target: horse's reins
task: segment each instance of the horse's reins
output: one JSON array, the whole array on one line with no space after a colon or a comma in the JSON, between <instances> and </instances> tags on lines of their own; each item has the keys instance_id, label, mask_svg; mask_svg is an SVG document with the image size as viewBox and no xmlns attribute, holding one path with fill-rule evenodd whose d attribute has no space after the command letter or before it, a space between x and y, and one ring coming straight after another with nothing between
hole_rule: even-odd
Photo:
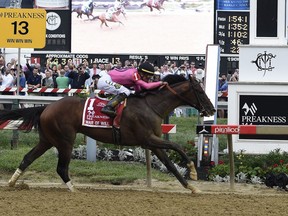
<instances>
[{"instance_id":1,"label":"horse's reins","mask_svg":"<svg viewBox=\"0 0 288 216\"><path fill-rule=\"evenodd\" d=\"M166 85L167 89L172 93L178 97L182 100L186 102L188 104L194 107L196 105L192 104L191 103L191 102L184 97L179 94L173 89L168 85ZM189 83L192 88L194 92L194 94L200 106L201 110L200 112L204 110L204 108L202 104L198 95L195 91L196 91L192 83L191 84L191 80Z\"/></svg>"}]
</instances>

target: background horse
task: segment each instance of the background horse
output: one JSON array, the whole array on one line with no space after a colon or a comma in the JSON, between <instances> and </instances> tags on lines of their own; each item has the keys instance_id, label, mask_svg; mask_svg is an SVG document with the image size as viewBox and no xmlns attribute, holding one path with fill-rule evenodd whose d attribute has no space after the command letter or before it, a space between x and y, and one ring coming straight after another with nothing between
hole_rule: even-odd
<instances>
[{"instance_id":1,"label":"background horse","mask_svg":"<svg viewBox=\"0 0 288 216\"><path fill-rule=\"evenodd\" d=\"M32 162L53 146L57 148L58 152L58 157L57 172L70 190L75 191L68 172L76 133L81 133L101 142L129 146L140 146L145 149L150 149L185 188L190 189L194 194L199 190L188 183L186 179L180 174L175 166L169 158L165 150L171 149L179 153L187 165L190 171L190 177L195 180L197 179L197 173L193 162L187 156L179 145L170 141L161 139L162 132L161 125L163 118L170 114L177 107L183 105L189 105L195 107L203 116L209 116L215 114L215 109L197 80L191 77L189 81L178 75L170 75L165 77L164 81L168 82L170 85L154 91L148 92L144 95L140 96L131 95L127 100L127 105L123 111L121 121L120 135L121 139L117 142L114 140L113 129L109 128L99 128L82 126L82 117L85 101L86 100L75 97L66 97L47 106L27 108L14 110L0 110L0 124L8 120L15 120L22 119L19 129L30 131L33 126L38 129L39 135L39 142L32 150L25 155L19 166L9 181L9 186L13 187L18 179Z\"/></svg>"},{"instance_id":2,"label":"background horse","mask_svg":"<svg viewBox=\"0 0 288 216\"><path fill-rule=\"evenodd\" d=\"M92 1L86 6L88 7L83 7L83 5L79 6L78 6L72 10L72 12L76 12L77 14L77 18L81 18L82 20L82 16L83 14L87 16L88 20L89 19L91 15L93 19L94 16L93 15L94 3Z\"/></svg>"},{"instance_id":3,"label":"background horse","mask_svg":"<svg viewBox=\"0 0 288 216\"><path fill-rule=\"evenodd\" d=\"M139 6L141 7L139 8L143 8L145 6L149 7L151 12L153 11L153 7L154 8L161 12L161 8L163 10L165 10L163 6L164 1L167 1L165 0L145 0L145 2Z\"/></svg>"},{"instance_id":4,"label":"background horse","mask_svg":"<svg viewBox=\"0 0 288 216\"><path fill-rule=\"evenodd\" d=\"M106 12L101 14L102 15L96 16L91 20L99 19L101 22L102 23L100 25L101 29L104 23L106 27L109 27L107 23L108 22L115 22L124 25L118 18L118 16L122 13L126 20L126 14L125 10L124 3L127 3L126 2L119 4L119 7L115 8L114 6L109 8Z\"/></svg>"}]
</instances>

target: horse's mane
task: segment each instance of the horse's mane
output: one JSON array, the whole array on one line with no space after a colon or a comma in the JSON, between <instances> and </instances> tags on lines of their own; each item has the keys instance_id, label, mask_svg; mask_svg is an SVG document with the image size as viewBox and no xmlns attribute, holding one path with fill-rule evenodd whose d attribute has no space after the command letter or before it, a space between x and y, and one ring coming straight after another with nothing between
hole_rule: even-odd
<instances>
[{"instance_id":1,"label":"horse's mane","mask_svg":"<svg viewBox=\"0 0 288 216\"><path fill-rule=\"evenodd\" d=\"M170 75L165 76L162 80L164 82L166 82L170 85L181 82L188 80L186 78L180 75L175 75L177 74L173 75L172 74Z\"/></svg>"}]
</instances>

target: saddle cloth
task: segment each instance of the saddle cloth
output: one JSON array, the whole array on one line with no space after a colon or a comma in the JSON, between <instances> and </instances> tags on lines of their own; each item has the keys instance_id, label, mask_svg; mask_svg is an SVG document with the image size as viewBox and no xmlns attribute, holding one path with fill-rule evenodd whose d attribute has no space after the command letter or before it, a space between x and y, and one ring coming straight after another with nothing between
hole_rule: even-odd
<instances>
[{"instance_id":1,"label":"saddle cloth","mask_svg":"<svg viewBox=\"0 0 288 216\"><path fill-rule=\"evenodd\" d=\"M109 99L105 98L101 98L98 96L93 97L95 98L88 98L85 103L84 109L83 110L82 121L82 125L85 126L89 127L106 128L112 128L112 126L117 127L115 128L120 128L120 122L122 114L122 112L125 106L125 101L119 104L115 109L117 114L114 120L107 115L101 112L101 109L108 103Z\"/></svg>"}]
</instances>

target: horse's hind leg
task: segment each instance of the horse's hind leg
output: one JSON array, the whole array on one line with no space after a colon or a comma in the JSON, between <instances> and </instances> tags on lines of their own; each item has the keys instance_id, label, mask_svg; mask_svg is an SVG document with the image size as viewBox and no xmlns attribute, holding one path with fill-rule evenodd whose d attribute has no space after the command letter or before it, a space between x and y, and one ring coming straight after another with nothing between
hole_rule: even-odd
<instances>
[{"instance_id":1,"label":"horse's hind leg","mask_svg":"<svg viewBox=\"0 0 288 216\"><path fill-rule=\"evenodd\" d=\"M52 146L48 143L40 140L37 146L36 146L25 155L22 161L19 166L15 172L12 176L8 183L9 186L11 187L15 186L16 182L18 179L29 166L30 165L38 158L48 150Z\"/></svg>"},{"instance_id":2,"label":"horse's hind leg","mask_svg":"<svg viewBox=\"0 0 288 216\"><path fill-rule=\"evenodd\" d=\"M106 27L109 27L106 21L104 22ZM103 23L102 24L103 26Z\"/></svg>"},{"instance_id":3,"label":"horse's hind leg","mask_svg":"<svg viewBox=\"0 0 288 216\"><path fill-rule=\"evenodd\" d=\"M158 158L166 167L169 171L173 173L174 175L184 187L191 190L193 194L194 193L198 193L201 192L200 190L193 186L189 184L188 183L184 178L178 171L174 164L171 161L166 153L163 149L157 149L151 148L152 151Z\"/></svg>"},{"instance_id":4,"label":"horse's hind leg","mask_svg":"<svg viewBox=\"0 0 288 216\"><path fill-rule=\"evenodd\" d=\"M72 150L73 146L68 143L64 142L66 143L61 143L62 147L60 148L58 148L58 154L59 152L58 159L57 172L67 186L71 192L75 192L76 190L71 182L69 175L69 166L71 158Z\"/></svg>"}]
</instances>

